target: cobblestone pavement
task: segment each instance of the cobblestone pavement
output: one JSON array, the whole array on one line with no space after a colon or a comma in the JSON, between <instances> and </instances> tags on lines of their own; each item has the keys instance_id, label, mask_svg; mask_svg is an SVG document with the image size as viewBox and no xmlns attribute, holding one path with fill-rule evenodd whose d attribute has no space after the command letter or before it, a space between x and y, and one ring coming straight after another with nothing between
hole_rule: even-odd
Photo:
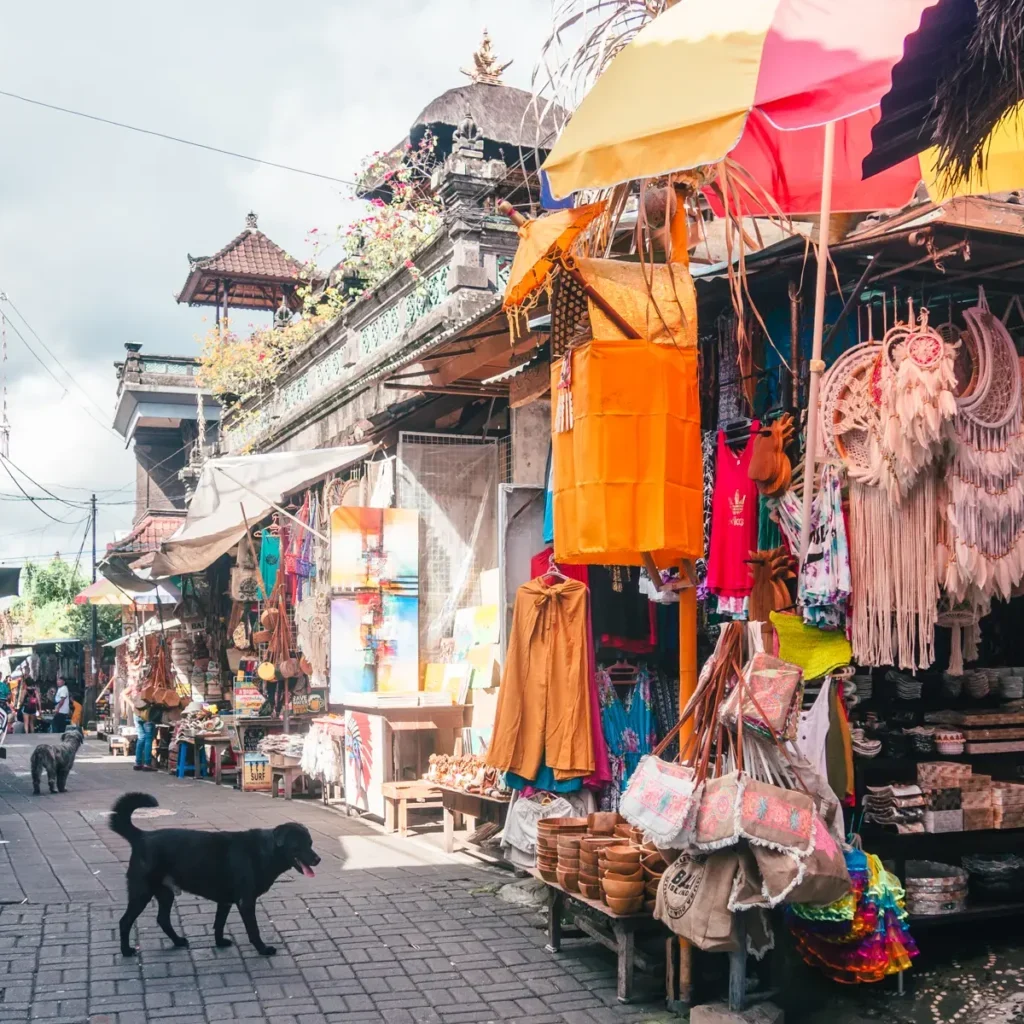
<instances>
[{"instance_id":1,"label":"cobblestone pavement","mask_svg":"<svg viewBox=\"0 0 1024 1024\"><path fill-rule=\"evenodd\" d=\"M245 1020L292 1024L451 1024L513 1021L523 1024L628 1024L666 1019L656 999L645 1007L621 1007L616 1000L613 957L588 943L556 956L546 952L538 914L497 900L493 892L509 875L457 862L421 842L385 836L364 824L302 801L286 802L159 774L132 773L127 760L103 757L104 746L92 740L82 750L65 794L32 797L27 758L38 737L11 737L7 762L0 762L0 949L0 1022L36 1020L80 1024L129 1024ZM239 945L218 950L212 942L213 904L184 895L175 900L175 927L190 939L191 949L174 949L155 922L155 903L141 917L136 934L141 956L126 962L119 953L116 922L123 910L128 844L107 829L106 814L117 795L140 788L157 795L161 808L154 817L136 816L141 827L251 828L299 819L309 827L322 860L315 881L288 874L261 901L258 912L264 939L279 949L272 959L255 954L234 911L227 924Z\"/></svg>"}]
</instances>

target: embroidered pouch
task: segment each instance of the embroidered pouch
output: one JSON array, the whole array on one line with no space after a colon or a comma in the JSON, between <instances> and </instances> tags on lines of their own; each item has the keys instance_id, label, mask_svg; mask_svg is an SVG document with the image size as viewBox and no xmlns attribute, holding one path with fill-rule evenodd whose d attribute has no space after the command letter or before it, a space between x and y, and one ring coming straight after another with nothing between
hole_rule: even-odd
<instances>
[{"instance_id":1,"label":"embroidered pouch","mask_svg":"<svg viewBox=\"0 0 1024 1024\"><path fill-rule=\"evenodd\" d=\"M740 695L742 691L742 713L744 717L744 728L750 728L769 739L775 736L788 740L795 739L803 696L803 673L799 667L759 651L753 655L744 671L744 684L735 688L722 704L719 714L723 724L735 727L739 713Z\"/></svg>"}]
</instances>

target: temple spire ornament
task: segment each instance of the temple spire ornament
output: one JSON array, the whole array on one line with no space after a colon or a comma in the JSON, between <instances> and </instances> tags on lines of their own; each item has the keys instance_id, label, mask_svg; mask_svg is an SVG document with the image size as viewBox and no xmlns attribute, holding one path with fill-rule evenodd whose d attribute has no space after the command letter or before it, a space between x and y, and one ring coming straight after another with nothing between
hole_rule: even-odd
<instances>
[{"instance_id":1,"label":"temple spire ornament","mask_svg":"<svg viewBox=\"0 0 1024 1024\"><path fill-rule=\"evenodd\" d=\"M490 85L502 85L501 75L510 66L513 60L500 65L499 60L493 51L492 44L488 31L484 29L482 41L479 49L472 55L473 67L460 69L462 73L471 79L474 83Z\"/></svg>"}]
</instances>

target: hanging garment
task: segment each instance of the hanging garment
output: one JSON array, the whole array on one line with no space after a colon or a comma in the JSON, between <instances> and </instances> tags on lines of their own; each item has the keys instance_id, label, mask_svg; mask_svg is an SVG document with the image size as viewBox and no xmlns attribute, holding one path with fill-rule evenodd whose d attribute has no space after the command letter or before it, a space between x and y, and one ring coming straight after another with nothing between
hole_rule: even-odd
<instances>
[{"instance_id":1,"label":"hanging garment","mask_svg":"<svg viewBox=\"0 0 1024 1024\"><path fill-rule=\"evenodd\" d=\"M612 780L602 797L602 810L617 810L620 796L642 757L651 751L657 742L655 717L651 697L649 677L645 671L640 671L626 697L621 698L608 672L599 672L597 676L603 729L608 748Z\"/></svg>"},{"instance_id":2,"label":"hanging garment","mask_svg":"<svg viewBox=\"0 0 1024 1024\"><path fill-rule=\"evenodd\" d=\"M552 547L548 547L544 550L531 558L531 578L539 578L544 576L551 568L554 551ZM587 566L565 565L556 563L555 568L565 576L583 583L587 584L589 579Z\"/></svg>"},{"instance_id":3,"label":"hanging garment","mask_svg":"<svg viewBox=\"0 0 1024 1024\"><path fill-rule=\"evenodd\" d=\"M816 774L823 778L827 778L827 765L826 748L829 731L830 709L829 692L831 688L830 682L826 680L823 684L810 709L801 712L797 736L794 745L799 753L809 762Z\"/></svg>"},{"instance_id":4,"label":"hanging garment","mask_svg":"<svg viewBox=\"0 0 1024 1024\"><path fill-rule=\"evenodd\" d=\"M260 572L267 597L271 594L275 585L279 568L280 554L280 538L264 531L261 538L260 553Z\"/></svg>"},{"instance_id":5,"label":"hanging garment","mask_svg":"<svg viewBox=\"0 0 1024 1024\"><path fill-rule=\"evenodd\" d=\"M778 635L779 647L779 658L801 667L807 680L824 676L838 668L849 665L852 660L851 646L844 634L833 631L825 631L805 624L800 616L771 612L770 619Z\"/></svg>"},{"instance_id":6,"label":"hanging garment","mask_svg":"<svg viewBox=\"0 0 1024 1024\"><path fill-rule=\"evenodd\" d=\"M827 463L822 469L819 487L813 499L807 553L799 572L798 599L806 623L824 629L845 629L847 607L853 590L847 532L842 503L842 484L838 467ZM799 551L802 516L802 503L794 491L787 491L778 501L776 506L781 526L792 551Z\"/></svg>"},{"instance_id":7,"label":"hanging garment","mask_svg":"<svg viewBox=\"0 0 1024 1024\"><path fill-rule=\"evenodd\" d=\"M549 445L545 478L545 490L544 494L545 502L543 518L543 539L546 544L554 544L554 519L553 498L554 474L552 450Z\"/></svg>"},{"instance_id":8,"label":"hanging garment","mask_svg":"<svg viewBox=\"0 0 1024 1024\"><path fill-rule=\"evenodd\" d=\"M588 572L591 600L591 616L596 640L599 647L610 647L636 654L650 653L657 647L656 618L650 601L641 593L639 585L640 568L627 566L605 566L591 565Z\"/></svg>"},{"instance_id":9,"label":"hanging garment","mask_svg":"<svg viewBox=\"0 0 1024 1024\"><path fill-rule=\"evenodd\" d=\"M586 776L596 770L590 718L589 655L587 647L587 587L573 579L550 585L536 578L518 588L507 655L496 713L493 736L485 759L489 766L514 773L525 779L535 779L543 763L551 767L557 781Z\"/></svg>"},{"instance_id":10,"label":"hanging garment","mask_svg":"<svg viewBox=\"0 0 1024 1024\"><path fill-rule=\"evenodd\" d=\"M736 453L726 443L724 431L719 431L716 461L716 476L713 500L711 536L707 583L708 589L720 598L743 598L749 596L753 584L750 569L745 560L757 549L758 517L758 493L756 483L748 477L748 468L753 450L753 440L760 423L754 420L751 427L751 435L742 451Z\"/></svg>"}]
</instances>

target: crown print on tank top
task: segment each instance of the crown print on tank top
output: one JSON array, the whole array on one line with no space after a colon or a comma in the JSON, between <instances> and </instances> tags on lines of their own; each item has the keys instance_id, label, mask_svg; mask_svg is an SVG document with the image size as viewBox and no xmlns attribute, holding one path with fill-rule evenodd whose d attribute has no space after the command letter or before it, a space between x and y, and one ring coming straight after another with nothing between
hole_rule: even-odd
<instances>
[{"instance_id":1,"label":"crown print on tank top","mask_svg":"<svg viewBox=\"0 0 1024 1024\"><path fill-rule=\"evenodd\" d=\"M713 491L707 586L712 593L722 598L744 598L750 595L753 583L750 565L746 562L757 548L758 514L758 495L756 483L749 478L748 471L753 451L753 441L760 424L756 420L751 423L751 432L746 444L738 453L726 443L724 430L718 432L715 482Z\"/></svg>"}]
</instances>

